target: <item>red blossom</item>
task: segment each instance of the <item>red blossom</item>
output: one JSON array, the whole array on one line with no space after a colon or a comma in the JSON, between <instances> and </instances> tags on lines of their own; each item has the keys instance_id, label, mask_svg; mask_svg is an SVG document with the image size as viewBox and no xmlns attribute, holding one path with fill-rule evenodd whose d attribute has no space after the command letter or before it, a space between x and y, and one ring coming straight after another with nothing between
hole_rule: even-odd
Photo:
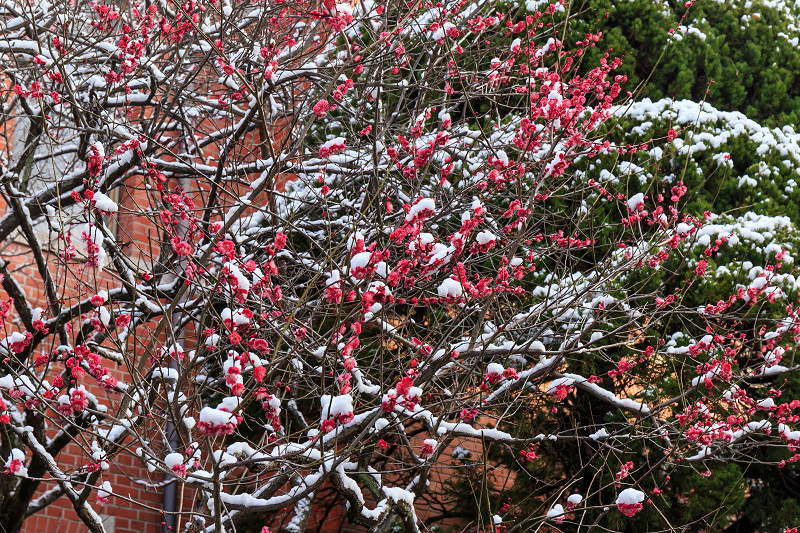
<instances>
[{"instance_id":1,"label":"red blossom","mask_svg":"<svg viewBox=\"0 0 800 533\"><path fill-rule=\"evenodd\" d=\"M179 256L184 257L189 256L192 252L192 246L187 242L183 240L178 236L174 236L171 241L174 252Z\"/></svg>"}]
</instances>

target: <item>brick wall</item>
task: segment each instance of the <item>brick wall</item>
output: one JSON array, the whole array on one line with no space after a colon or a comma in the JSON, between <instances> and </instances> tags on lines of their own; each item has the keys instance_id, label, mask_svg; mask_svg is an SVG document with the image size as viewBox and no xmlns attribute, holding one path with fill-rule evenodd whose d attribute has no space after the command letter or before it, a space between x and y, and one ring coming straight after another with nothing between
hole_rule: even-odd
<instances>
[{"instance_id":1,"label":"brick wall","mask_svg":"<svg viewBox=\"0 0 800 533\"><path fill-rule=\"evenodd\" d=\"M94 507L104 517L110 533L160 533L163 529L163 489L146 486L136 480L147 480L158 485L164 481L164 475L158 472L150 474L134 454L134 448L121 453L111 462L108 470L104 472L101 481L110 481L114 494L103 507L94 503L94 495L91 496ZM47 308L42 277L19 239L4 244L0 258L9 262L8 270L21 287L32 306ZM75 513L69 500L63 496L25 521L22 532L27 533L79 533L87 530ZM48 270L65 295L64 304L68 306L95 293L84 288L77 292L74 287L79 278L75 269L65 269L56 256L56 249L48 257ZM77 442L70 443L56 458L59 467L64 470L86 466L91 458L90 444L79 435ZM148 236L145 223L129 215L123 215L119 221L132 236L130 255L135 259L146 256ZM87 389L102 402L111 406L119 403L120 395L108 392L96 385L90 386L91 380L86 380ZM140 201L141 189L132 188L122 202L132 208L134 202ZM112 281L110 273L105 271L96 278L98 292ZM58 485L45 477L37 492L37 496ZM124 366L114 369L112 364L107 364L118 379L128 381ZM184 510L191 510L193 494L187 493L184 499ZM25 331L23 324L6 324L8 335L12 330ZM140 338L149 340L147 328L142 327ZM95 276L93 272L82 277L85 282ZM52 437L59 428L53 427L47 437ZM6 212L6 206L0 202L0 213ZM45 344L40 349L49 350L52 346ZM0 297L8 300L8 295L3 291ZM46 246L47 239L39 237ZM57 413L52 421L59 420Z\"/></svg>"},{"instance_id":2,"label":"brick wall","mask_svg":"<svg viewBox=\"0 0 800 533\"><path fill-rule=\"evenodd\" d=\"M146 480L157 485L165 481L165 476L158 472L150 474L134 452L136 445L120 454L112 462L100 481L110 481L114 493L102 507L92 502L97 512L101 514L110 533L159 533L166 531L163 487L151 488L138 481ZM124 253L144 270L150 270L150 254L158 255L155 226L141 211L148 210L157 218L158 211L147 207L153 205L142 176L134 176L119 191L117 200L120 210L113 225L119 242L125 244ZM65 268L57 255L64 247L56 238L48 239L47 233L40 233L39 238L48 251L48 269L64 297L63 305L68 306L95 293L119 285L113 282L110 264L99 276L94 272L79 274L77 268ZM43 280L21 238L17 238L0 249L0 258L9 262L8 270L18 282L33 307L47 308ZM67 498L62 497L25 521L23 533L49 533L53 532L78 533L86 530ZM56 457L59 467L65 470L86 466L90 461L89 442L72 443ZM151 339L151 324L140 328L130 342L129 350L135 357L145 355L143 349ZM183 492L181 531L192 510L195 496L193 488L183 490L179 488L179 496ZM89 386L90 380L86 380L87 389L105 404L112 406L120 401L119 395L107 392L98 386ZM229 186L222 201L228 203L248 192L248 186L240 185ZM57 486L55 482L46 480L40 484L36 497ZM117 379L127 382L129 378L123 366L112 371ZM257 134L248 134L243 143L254 147L258 145ZM77 281L90 281L96 285L90 292L85 286L76 291ZM283 190L287 177L282 176L277 180L277 187ZM0 213L7 213L7 206L0 199ZM208 191L208 184L193 182L191 186L199 186ZM26 331L21 323L10 329ZM190 338L185 348L192 349ZM266 193L258 200L266 202ZM161 344L168 339L162 333ZM53 436L58 428L53 428L49 437ZM0 297L8 299L3 290ZM41 349L51 349L47 344ZM43 225L39 230L47 230Z\"/></svg>"}]
</instances>

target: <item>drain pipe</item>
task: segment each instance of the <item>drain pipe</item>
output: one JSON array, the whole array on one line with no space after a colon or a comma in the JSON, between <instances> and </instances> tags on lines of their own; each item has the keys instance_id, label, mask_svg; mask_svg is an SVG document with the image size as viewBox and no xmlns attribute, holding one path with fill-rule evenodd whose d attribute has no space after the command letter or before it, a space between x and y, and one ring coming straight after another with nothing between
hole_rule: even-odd
<instances>
[{"instance_id":1,"label":"drain pipe","mask_svg":"<svg viewBox=\"0 0 800 533\"><path fill-rule=\"evenodd\" d=\"M163 498L164 520L163 533L175 533L176 518L175 513L177 509L177 482L173 481L164 487ZM174 437L175 433L175 428L173 422L168 422L166 428L170 437L170 446L173 450L177 445L177 438Z\"/></svg>"},{"instance_id":2,"label":"drain pipe","mask_svg":"<svg viewBox=\"0 0 800 533\"><path fill-rule=\"evenodd\" d=\"M163 533L177 533L175 527L177 522L175 513L176 513L178 506L177 500L178 484L176 480L164 486L163 497L164 520ZM177 432L175 427L170 419L166 424L166 429L171 450L175 450L179 444L177 436Z\"/></svg>"}]
</instances>

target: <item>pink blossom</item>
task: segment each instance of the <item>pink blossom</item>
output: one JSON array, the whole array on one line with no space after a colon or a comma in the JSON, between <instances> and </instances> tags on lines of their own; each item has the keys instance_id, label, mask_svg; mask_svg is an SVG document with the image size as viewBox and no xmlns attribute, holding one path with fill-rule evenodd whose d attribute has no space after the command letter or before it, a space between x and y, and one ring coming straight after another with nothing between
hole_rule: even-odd
<instances>
[{"instance_id":1,"label":"pink blossom","mask_svg":"<svg viewBox=\"0 0 800 533\"><path fill-rule=\"evenodd\" d=\"M234 258L236 254L235 247L234 243L230 240L225 240L218 242L216 247L217 251L223 255L230 260ZM178 253L182 256L183 254Z\"/></svg>"},{"instance_id":2,"label":"pink blossom","mask_svg":"<svg viewBox=\"0 0 800 533\"><path fill-rule=\"evenodd\" d=\"M279 251L286 247L287 237L285 233L280 232L276 234L274 246L275 250Z\"/></svg>"},{"instance_id":3,"label":"pink blossom","mask_svg":"<svg viewBox=\"0 0 800 533\"><path fill-rule=\"evenodd\" d=\"M644 493L638 490L631 488L627 488L618 495L616 502L618 510L627 516L632 517L643 508L642 502L644 501L646 497Z\"/></svg>"},{"instance_id":4,"label":"pink blossom","mask_svg":"<svg viewBox=\"0 0 800 533\"><path fill-rule=\"evenodd\" d=\"M396 386L395 390L398 396L404 396L408 394L410 390L413 385L413 379L409 377L403 377L400 381Z\"/></svg>"},{"instance_id":5,"label":"pink blossom","mask_svg":"<svg viewBox=\"0 0 800 533\"><path fill-rule=\"evenodd\" d=\"M75 412L80 412L88 407L88 400L85 391L81 389L74 389L70 396L70 404L72 408Z\"/></svg>"},{"instance_id":6,"label":"pink blossom","mask_svg":"<svg viewBox=\"0 0 800 533\"><path fill-rule=\"evenodd\" d=\"M115 324L117 328L122 329L128 326L130 322L131 318L130 314L126 313L123 313L117 316L115 320Z\"/></svg>"},{"instance_id":7,"label":"pink blossom","mask_svg":"<svg viewBox=\"0 0 800 533\"><path fill-rule=\"evenodd\" d=\"M187 242L183 240L176 236L171 239L173 249L178 256L184 257L190 255L192 252L192 246Z\"/></svg>"},{"instance_id":8,"label":"pink blossom","mask_svg":"<svg viewBox=\"0 0 800 533\"><path fill-rule=\"evenodd\" d=\"M22 461L18 459L12 459L6 463L5 468L5 474L13 474L18 472L22 469L23 465Z\"/></svg>"},{"instance_id":9,"label":"pink blossom","mask_svg":"<svg viewBox=\"0 0 800 533\"><path fill-rule=\"evenodd\" d=\"M421 451L421 456L428 456L432 454L435 446L437 442L430 439L426 439L423 444Z\"/></svg>"},{"instance_id":10,"label":"pink blossom","mask_svg":"<svg viewBox=\"0 0 800 533\"><path fill-rule=\"evenodd\" d=\"M641 503L629 504L625 503L617 504L618 510L627 516L632 517L644 507Z\"/></svg>"},{"instance_id":11,"label":"pink blossom","mask_svg":"<svg viewBox=\"0 0 800 533\"><path fill-rule=\"evenodd\" d=\"M329 104L327 100L323 99L313 106L313 110L317 118L321 118L326 115L329 108Z\"/></svg>"}]
</instances>

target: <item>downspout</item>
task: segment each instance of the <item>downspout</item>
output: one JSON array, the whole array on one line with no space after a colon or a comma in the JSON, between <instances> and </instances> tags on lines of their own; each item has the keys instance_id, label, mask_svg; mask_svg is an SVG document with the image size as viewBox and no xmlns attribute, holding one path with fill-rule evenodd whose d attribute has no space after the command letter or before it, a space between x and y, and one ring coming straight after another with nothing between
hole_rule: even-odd
<instances>
[{"instance_id":1,"label":"downspout","mask_svg":"<svg viewBox=\"0 0 800 533\"><path fill-rule=\"evenodd\" d=\"M175 529L176 519L178 483L174 481L164 486L163 495L164 522L163 533L176 533ZM167 422L166 429L171 450L175 451L179 444L176 428L170 418ZM171 363L170 368L178 367ZM184 337L183 333L180 333L182 339Z\"/></svg>"}]
</instances>

